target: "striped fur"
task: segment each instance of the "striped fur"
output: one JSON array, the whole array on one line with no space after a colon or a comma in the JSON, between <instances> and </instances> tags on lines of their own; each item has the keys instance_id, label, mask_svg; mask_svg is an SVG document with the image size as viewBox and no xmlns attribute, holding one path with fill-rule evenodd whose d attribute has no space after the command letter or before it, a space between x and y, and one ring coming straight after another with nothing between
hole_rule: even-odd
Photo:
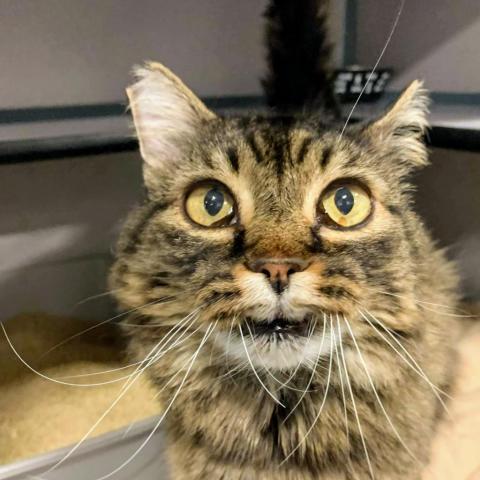
<instances>
[{"instance_id":1,"label":"striped fur","mask_svg":"<svg viewBox=\"0 0 480 480\"><path fill-rule=\"evenodd\" d=\"M452 372L452 346L456 325L451 315L456 304L456 275L412 209L408 173L427 162L421 135L426 125L425 112L426 97L419 83L414 83L386 115L372 123L350 127L340 136L341 125L329 124L321 116L220 118L207 111L190 91L171 84L182 92L164 92L165 81L159 91L145 92L151 100L167 95L186 116L181 118L156 109L156 117L162 116L158 129L151 122L145 131L141 108L133 111L140 142L147 142L152 134L159 137L143 151L148 199L130 215L119 243L110 283L123 310L138 309L124 324L133 359L140 360L183 318L196 311L188 330L200 329L148 368L164 406L177 396L165 422L169 440L168 453L174 480L260 480L369 479L372 475L365 455L367 450L374 478L388 480L417 479L428 458L430 442L441 410L431 386L396 353L359 312L368 312L414 357L432 383L447 390ZM314 325L310 344L297 340L269 352L256 352L252 341L247 344L259 377L283 406L277 404L259 383L247 361L240 336L251 317L269 316L277 299L263 275L252 271L247 266L259 258L298 258L308 263L308 269L294 275L281 307L293 320L305 316ZM328 185L341 178L357 179L368 186L374 200L374 212L369 222L356 230L343 231L330 229L320 221L316 211L319 198ZM196 228L186 217L183 206L185 194L193 183L210 178L224 183L237 200L239 223L230 227L214 229ZM212 324L215 328L188 371L189 361ZM287 387L278 385L260 363L265 362L282 383L295 373ZM150 64L142 80L166 70ZM133 86L131 98L140 106L144 92ZM347 318L363 355L361 358L343 318ZM358 417L346 386L345 366ZM390 417L391 424L377 402L379 397ZM165 145L171 158L154 149ZM291 411L308 387L308 391L291 416ZM140 323L151 328L128 327L128 323ZM318 364L312 376L311 368L317 358ZM319 344L324 330L326 344ZM364 372L362 357L371 377ZM372 378L378 398L370 385ZM318 415L326 393L323 411ZM346 420L343 403L346 394ZM345 365L339 360L344 352Z\"/></svg>"}]
</instances>

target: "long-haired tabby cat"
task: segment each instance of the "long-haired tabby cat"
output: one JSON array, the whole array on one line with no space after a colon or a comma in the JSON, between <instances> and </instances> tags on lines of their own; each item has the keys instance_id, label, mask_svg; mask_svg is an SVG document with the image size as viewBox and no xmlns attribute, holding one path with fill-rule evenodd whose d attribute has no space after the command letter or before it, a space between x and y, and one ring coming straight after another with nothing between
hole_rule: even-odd
<instances>
[{"instance_id":1,"label":"long-haired tabby cat","mask_svg":"<svg viewBox=\"0 0 480 480\"><path fill-rule=\"evenodd\" d=\"M318 1L272 1L267 12L271 71L266 83L268 100L277 114L239 118L223 118L212 113L171 71L154 62L136 70L137 81L127 90L144 161L145 203L132 213L121 238L111 279L120 306L132 312L124 328L130 340L130 351L155 382L167 413L168 456L173 479L252 480L362 479L417 479L428 460L431 440L444 407L443 396L452 375L454 320L443 313L455 308L457 277L413 210L409 173L427 164L427 152L422 140L426 125L427 96L419 81L412 82L389 111L370 123L343 126L336 116L328 65L328 46Z\"/></svg>"}]
</instances>

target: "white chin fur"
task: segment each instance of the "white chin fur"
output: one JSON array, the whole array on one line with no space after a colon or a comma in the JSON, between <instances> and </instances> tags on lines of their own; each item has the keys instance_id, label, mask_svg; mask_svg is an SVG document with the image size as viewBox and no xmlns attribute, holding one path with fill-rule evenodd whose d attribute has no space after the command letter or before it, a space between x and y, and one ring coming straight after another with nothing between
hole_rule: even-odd
<instances>
[{"instance_id":1,"label":"white chin fur","mask_svg":"<svg viewBox=\"0 0 480 480\"><path fill-rule=\"evenodd\" d=\"M327 329L322 343L322 333L315 333L310 339L303 337L290 337L281 341L277 341L269 340L263 336L254 340L249 336L244 337L245 344L237 333L232 332L229 339L228 334L223 332L214 338L217 346L224 349L226 354L229 358L242 363L249 362L249 358L252 363L256 368L263 369L267 368L272 371L285 370L295 368L301 363L311 367L318 357L329 355L332 350L332 339L330 334Z\"/></svg>"}]
</instances>

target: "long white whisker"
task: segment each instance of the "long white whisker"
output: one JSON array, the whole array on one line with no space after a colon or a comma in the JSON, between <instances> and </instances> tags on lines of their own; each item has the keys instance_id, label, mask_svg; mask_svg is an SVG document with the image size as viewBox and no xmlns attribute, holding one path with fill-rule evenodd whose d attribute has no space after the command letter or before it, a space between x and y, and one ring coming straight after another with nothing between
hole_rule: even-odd
<instances>
[{"instance_id":1,"label":"long white whisker","mask_svg":"<svg viewBox=\"0 0 480 480\"><path fill-rule=\"evenodd\" d=\"M229 377L233 380L232 374L236 374L240 372L240 371L244 371L249 365L248 361L242 362L230 369L226 372L220 376L216 377L216 380L220 380L221 381L227 377Z\"/></svg>"},{"instance_id":2,"label":"long white whisker","mask_svg":"<svg viewBox=\"0 0 480 480\"><path fill-rule=\"evenodd\" d=\"M163 385L161 389L155 394L154 399L158 398L162 392L166 389L167 386L171 384L174 379L179 375L184 367L186 367L190 360L191 359L187 360L182 367L182 369L180 369L167 381L165 385ZM185 341L192 336L202 328L202 324L200 326L190 333L190 334L185 340ZM215 326L216 326L218 322L219 321L215 322Z\"/></svg>"},{"instance_id":3,"label":"long white whisker","mask_svg":"<svg viewBox=\"0 0 480 480\"><path fill-rule=\"evenodd\" d=\"M335 334L332 328L332 334L334 337L335 352L336 356L339 376L341 387L342 398L344 409L345 425L346 431L347 443L350 444L348 422L347 405L346 400L345 389L342 370L338 348L335 339ZM332 317L330 314L330 321L333 326Z\"/></svg>"},{"instance_id":4,"label":"long white whisker","mask_svg":"<svg viewBox=\"0 0 480 480\"><path fill-rule=\"evenodd\" d=\"M101 386L115 383L132 377L136 372L134 372L131 374L114 379L101 382L87 383L84 384L80 383L67 382L60 379L53 378L46 375L36 369L25 360L19 353L14 346L4 327L3 323L0 322L0 326L2 329L6 339L12 351L22 364L27 368L33 373L46 380L60 385L83 388L89 388ZM96 372L92 374L85 374L85 375L101 374L106 372ZM145 360L141 362L136 362L135 364L142 364ZM118 370L128 367L120 367ZM127 366L130 367L134 364Z\"/></svg>"},{"instance_id":5,"label":"long white whisker","mask_svg":"<svg viewBox=\"0 0 480 480\"><path fill-rule=\"evenodd\" d=\"M258 359L262 364L263 369L267 374L269 376L278 384L281 386L277 387L276 391L279 391L282 387L290 390L299 392L303 392L303 390L290 386L286 385L286 382L283 382L274 375L271 371L265 364L261 356L258 352L258 349L254 341L254 337L252 332L247 323L246 326L249 331L250 336L252 340L252 343L258 355ZM283 355L283 359L285 360L285 358Z\"/></svg>"},{"instance_id":6,"label":"long white whisker","mask_svg":"<svg viewBox=\"0 0 480 480\"><path fill-rule=\"evenodd\" d=\"M440 315L448 317L457 318L478 318L478 316L474 315L463 314L459 314L443 312L430 308L424 305L420 305L420 307L427 311Z\"/></svg>"},{"instance_id":7,"label":"long white whisker","mask_svg":"<svg viewBox=\"0 0 480 480\"><path fill-rule=\"evenodd\" d=\"M128 364L123 366L95 372L80 374L63 376L57 378L60 380L80 378L95 376L107 374L112 373L119 371L128 369L138 365L144 361L142 360L143 361L139 361Z\"/></svg>"},{"instance_id":8,"label":"long white whisker","mask_svg":"<svg viewBox=\"0 0 480 480\"><path fill-rule=\"evenodd\" d=\"M64 463L83 443L110 412L126 394L134 383L136 382L141 375L156 359L155 351L162 342L160 341L152 348L140 366L146 362L146 365L132 373L121 389L119 395L83 436L63 457L44 473L48 473L54 470Z\"/></svg>"},{"instance_id":9,"label":"long white whisker","mask_svg":"<svg viewBox=\"0 0 480 480\"><path fill-rule=\"evenodd\" d=\"M286 380L286 381L281 384L280 388L285 387L287 387L289 383L290 383L297 373L301 366L304 360L305 356L303 356L301 360L300 360L295 368ZM306 342L304 347L304 351L310 343L313 336L313 334L317 324L317 320L316 318L312 326L310 327Z\"/></svg>"},{"instance_id":10,"label":"long white whisker","mask_svg":"<svg viewBox=\"0 0 480 480\"><path fill-rule=\"evenodd\" d=\"M92 295L83 299L79 301L73 306L72 311L76 309L79 306L92 300L111 295L113 293L121 289L114 289L109 291L108 291L97 294Z\"/></svg>"},{"instance_id":11,"label":"long white whisker","mask_svg":"<svg viewBox=\"0 0 480 480\"><path fill-rule=\"evenodd\" d=\"M437 306L443 308L451 310L456 310L456 307L454 307L447 305L419 300L410 298L407 296L396 294L378 289L368 288L367 289L377 293L380 293L385 295L394 297L408 300L421 305ZM468 317L477 317L472 315L471 316L467 315L466 315ZM437 313L441 313L443 312L439 312Z\"/></svg>"},{"instance_id":12,"label":"long white whisker","mask_svg":"<svg viewBox=\"0 0 480 480\"><path fill-rule=\"evenodd\" d=\"M282 422L282 426L295 411L301 403L303 399L309 390L312 383L315 375L317 371L317 367L320 359L325 337L326 327L326 315L324 312L324 323L323 328L322 337L319 349L318 354L314 363L311 374L308 381L305 389L302 394L297 401L288 414Z\"/></svg>"},{"instance_id":13,"label":"long white whisker","mask_svg":"<svg viewBox=\"0 0 480 480\"><path fill-rule=\"evenodd\" d=\"M113 383L117 382L130 377L130 375L121 377L122 378L107 381L84 384L68 382L50 377L42 373L29 364L19 353L14 346L4 327L3 323L0 322L0 328L2 329L8 344L12 351L22 364L33 373L45 380L61 385L68 386L83 388L89 388L96 387Z\"/></svg>"},{"instance_id":14,"label":"long white whisker","mask_svg":"<svg viewBox=\"0 0 480 480\"><path fill-rule=\"evenodd\" d=\"M200 351L208 339L208 338L215 328L219 320L214 324L208 326L205 334L198 348L191 358L191 362L179 386L165 410L164 412L150 433L132 455L119 466L109 473L94 480L105 480L113 476L126 466L140 453L156 432L173 405L185 383L189 374Z\"/></svg>"},{"instance_id":15,"label":"long white whisker","mask_svg":"<svg viewBox=\"0 0 480 480\"><path fill-rule=\"evenodd\" d=\"M284 406L266 386L258 374L254 366L249 353L248 350L243 333L241 329L241 326L239 326L239 330L242 340L243 345L247 356L248 361L253 372L255 376L259 382L262 387L273 400L278 404L284 408L286 407Z\"/></svg>"},{"instance_id":16,"label":"long white whisker","mask_svg":"<svg viewBox=\"0 0 480 480\"><path fill-rule=\"evenodd\" d=\"M340 323L337 316L338 337L338 341L340 348L341 355L346 379L347 386L349 391L356 420L360 435L362 444L364 450L367 463L372 480L375 478L373 470L365 440L358 413L355 400L353 393L346 363L345 356L343 348L343 344L341 328Z\"/></svg>"},{"instance_id":17,"label":"long white whisker","mask_svg":"<svg viewBox=\"0 0 480 480\"><path fill-rule=\"evenodd\" d=\"M185 326L186 323L190 322L188 326L191 326L196 319L192 319L198 312L202 307L198 307L181 320L180 320L176 326L169 331L155 347L153 352L149 353L150 360L147 368L153 363L159 359L166 352L161 350L164 346L168 344L176 333ZM188 330L184 329L177 339L172 341L176 342L180 341ZM128 381L123 387L123 389L128 389L129 385ZM135 371L132 376L143 366L140 364Z\"/></svg>"},{"instance_id":18,"label":"long white whisker","mask_svg":"<svg viewBox=\"0 0 480 480\"><path fill-rule=\"evenodd\" d=\"M173 300L162 301L165 299L170 297L164 297L135 308L126 311L112 317L94 325L89 327L84 330L73 335L65 339L59 343L47 350L39 359L43 358L53 351L69 342L74 339L86 333L102 326L103 325L129 314L147 307L156 304L162 304L169 303Z\"/></svg>"},{"instance_id":19,"label":"long white whisker","mask_svg":"<svg viewBox=\"0 0 480 480\"><path fill-rule=\"evenodd\" d=\"M131 364L98 372L87 373L63 377L59 377L59 379L54 379L50 377L47 377L48 380L58 383L58 380L71 378L78 378L102 375L119 371L141 365L155 356L150 356L142 360L131 363ZM76 386L98 386L121 381L134 375L138 369L138 367L135 371L128 375L119 377L115 379L104 382L85 384L66 383L62 382L63 385ZM191 337L200 327L189 335L181 342L180 341L191 326L195 322L194 318L185 328L184 332L166 349L162 351L162 354L166 353ZM172 327L166 335L169 335L173 330L177 330L183 325ZM157 344L157 348L162 345ZM162 342L164 341L165 337L163 337Z\"/></svg>"},{"instance_id":20,"label":"long white whisker","mask_svg":"<svg viewBox=\"0 0 480 480\"><path fill-rule=\"evenodd\" d=\"M397 429L393 423L384 406L379 396L372 378L362 353L347 318L343 315L343 319L346 325L354 344L370 384L375 397L388 423L402 445L410 456L414 459L419 463L421 463L404 441ZM338 321L338 315L337 318Z\"/></svg>"},{"instance_id":21,"label":"long white whisker","mask_svg":"<svg viewBox=\"0 0 480 480\"><path fill-rule=\"evenodd\" d=\"M280 466L287 462L290 457L299 449L304 442L315 426L322 412L326 402L329 390L332 370L333 354L333 336L331 336L330 343L330 354L328 376L323 399L319 409L311 425L305 434L302 439L292 451L284 458L280 464ZM329 328L332 328L331 324Z\"/></svg>"},{"instance_id":22,"label":"long white whisker","mask_svg":"<svg viewBox=\"0 0 480 480\"><path fill-rule=\"evenodd\" d=\"M382 50L367 80L359 94L348 116L340 134L340 138L342 137L347 126L352 116L354 111L358 104L365 90L370 82L372 77L376 70L391 40L396 29L401 15L404 7L405 0L401 0L399 9L396 16L392 27L388 37Z\"/></svg>"},{"instance_id":23,"label":"long white whisker","mask_svg":"<svg viewBox=\"0 0 480 480\"><path fill-rule=\"evenodd\" d=\"M405 358L378 329L364 314L361 310L357 309L360 314L377 333L399 356L404 362L432 388L433 392L448 415L450 415L449 411L444 401L439 394L439 392L450 398L450 396L444 392L438 387L430 381L430 380L413 356L408 351L396 338L382 322L381 322L369 312L367 311L377 323L392 339L402 350L408 358Z\"/></svg>"},{"instance_id":24,"label":"long white whisker","mask_svg":"<svg viewBox=\"0 0 480 480\"><path fill-rule=\"evenodd\" d=\"M129 383L129 387L122 389L116 399L112 403L83 436L62 458L47 470L44 474L51 472L56 469L66 461L83 443L95 429L126 394L131 386L133 385L143 372L149 365L149 363L139 371L135 376L134 380L130 384L127 380L126 384ZM146 357L150 357L150 356L156 347L155 345Z\"/></svg>"}]
</instances>

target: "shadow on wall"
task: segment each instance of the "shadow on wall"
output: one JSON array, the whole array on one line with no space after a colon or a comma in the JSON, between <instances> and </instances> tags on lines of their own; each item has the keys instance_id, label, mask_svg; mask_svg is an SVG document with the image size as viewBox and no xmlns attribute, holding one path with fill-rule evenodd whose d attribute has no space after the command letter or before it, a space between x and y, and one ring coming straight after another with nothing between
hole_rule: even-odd
<instances>
[{"instance_id":1,"label":"shadow on wall","mask_svg":"<svg viewBox=\"0 0 480 480\"><path fill-rule=\"evenodd\" d=\"M448 247L449 256L457 262L462 278L465 295L480 300L480 155L476 153L463 152L435 149L430 154L431 165L419 173L415 179L415 183L417 187L417 210L422 216L431 230L435 238L439 240L441 246Z\"/></svg>"},{"instance_id":2,"label":"shadow on wall","mask_svg":"<svg viewBox=\"0 0 480 480\"><path fill-rule=\"evenodd\" d=\"M21 312L38 311L96 319L106 318L112 311L112 304L106 295L74 307L85 298L105 292L106 277L111 259L111 251L117 237L119 224L131 207L141 198L141 163L136 153L130 153L0 166L0 257L2 261L0 268L0 320Z\"/></svg>"}]
</instances>

